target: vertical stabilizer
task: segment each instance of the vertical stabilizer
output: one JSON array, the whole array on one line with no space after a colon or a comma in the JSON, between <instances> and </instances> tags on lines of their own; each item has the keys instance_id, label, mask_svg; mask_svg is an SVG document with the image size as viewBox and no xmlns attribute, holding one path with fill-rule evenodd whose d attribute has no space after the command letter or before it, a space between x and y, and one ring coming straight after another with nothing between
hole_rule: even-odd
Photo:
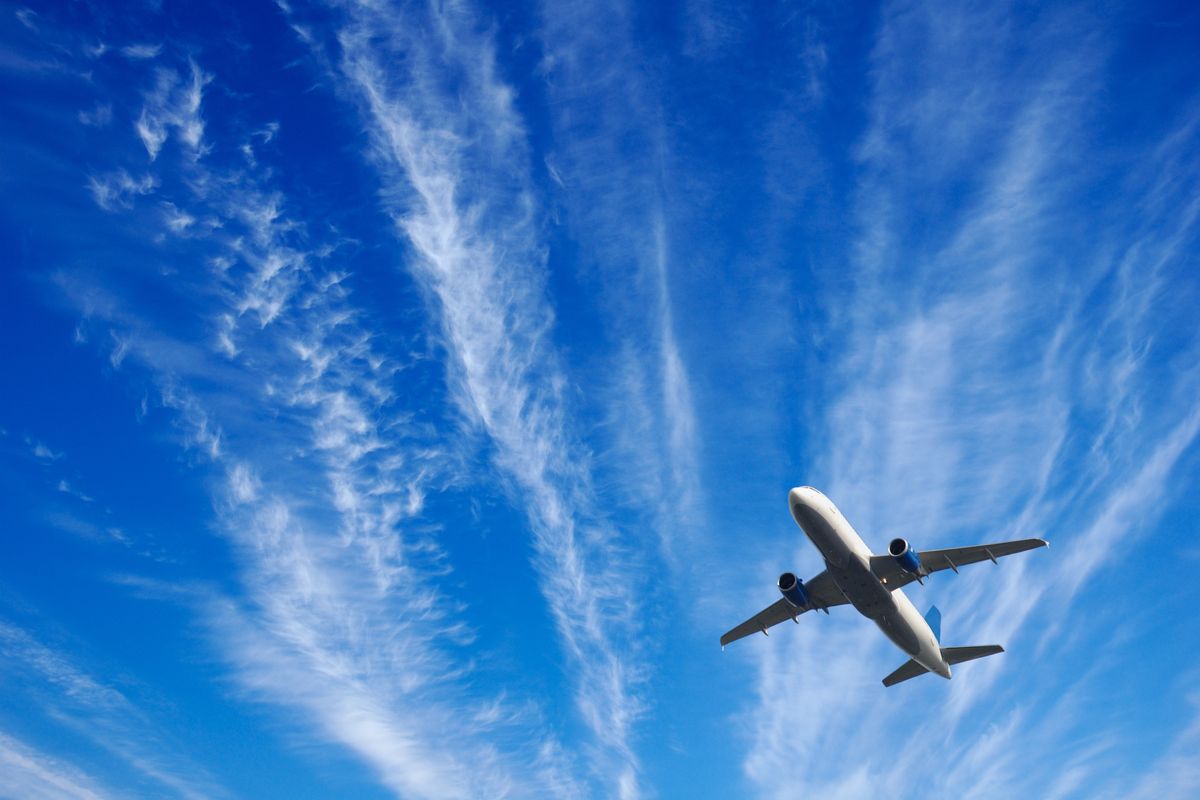
<instances>
[{"instance_id":1,"label":"vertical stabilizer","mask_svg":"<svg viewBox=\"0 0 1200 800\"><path fill-rule=\"evenodd\" d=\"M936 639L940 642L941 636L941 614L936 606L931 606L925 616L925 620L931 629Z\"/></svg>"}]
</instances>

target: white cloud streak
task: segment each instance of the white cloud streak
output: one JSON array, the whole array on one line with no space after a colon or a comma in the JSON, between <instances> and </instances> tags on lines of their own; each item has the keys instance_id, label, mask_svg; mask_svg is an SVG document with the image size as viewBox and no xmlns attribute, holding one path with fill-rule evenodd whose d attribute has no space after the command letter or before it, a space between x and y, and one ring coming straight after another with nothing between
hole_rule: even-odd
<instances>
[{"instance_id":1,"label":"white cloud streak","mask_svg":"<svg viewBox=\"0 0 1200 800\"><path fill-rule=\"evenodd\" d=\"M133 60L148 60L156 58L162 51L162 44L147 44L143 43L124 46L120 48L120 53L127 58Z\"/></svg>"},{"instance_id":2,"label":"white cloud streak","mask_svg":"<svg viewBox=\"0 0 1200 800\"><path fill-rule=\"evenodd\" d=\"M162 405L174 411L183 443L224 477L213 484L220 529L234 546L241 594L233 597L202 590L188 594L232 669L231 679L248 697L277 706L307 736L340 744L359 757L388 789L405 798L577 796L581 791L569 757L552 733L538 729L542 713L532 700L481 695L472 685L474 633L462 620L464 608L438 586L450 568L427 523L417 524L430 483L444 481L444 455L428 430L400 405L394 384L407 365L381 350L344 284L348 275L328 263L336 247L307 247L308 226L289 217L287 199L263 188L256 174L218 172L205 161L202 88L211 78L191 63L189 80L159 68L137 130L152 160L175 129L191 154L188 203L177 197L163 223L168 230L179 216L217 221L208 227L222 253L212 258L203 295L217 301L203 307L219 331L207 351L171 338L169 325L154 327L124 311L121 298L89 290L73 291L90 314L112 324L125 364L150 371ZM272 122L257 135L267 142L279 128ZM219 182L223 191L209 196L204 187Z\"/></svg>"},{"instance_id":3,"label":"white cloud streak","mask_svg":"<svg viewBox=\"0 0 1200 800\"><path fill-rule=\"evenodd\" d=\"M315 267L313 257L282 244L289 227L272 197L270 214L253 216L254 198L245 198L243 217L255 226L257 244L241 243L239 256L253 266L240 283L231 285L230 309L251 325L235 324L243 349L236 356L256 364L273 357L269 395L258 397L301 426L299 442L284 436L277 444L304 452L302 485L326 486L317 508L293 495L287 481L263 479L272 458L261 446L246 454L224 444L208 449L228 470L222 524L242 553L245 600L217 599L207 609L218 642L236 668L235 679L253 697L300 711L315 723L320 736L345 745L372 767L383 784L403 797L448 798L533 794L513 759L522 757L492 744L486 730L463 721L452 710L473 702L463 691L470 670L459 651L473 635L457 618L458 606L442 594L431 579L444 569L436 542L404 528L421 509L427 481L439 472L436 451L417 444L400 420L388 419L394 400L388 382L400 367L372 348L370 337L355 321L346 290ZM208 416L194 413L192 441L210 438ZM472 764L463 761L462 743L471 742Z\"/></svg>"},{"instance_id":4,"label":"white cloud streak","mask_svg":"<svg viewBox=\"0 0 1200 800\"><path fill-rule=\"evenodd\" d=\"M434 300L453 361L450 376L458 404L468 418L485 429L496 446L496 461L523 499L533 533L543 591L574 668L577 706L600 746L595 761L610 794L626 797L638 795L638 761L632 749L633 728L644 708L638 690L644 668L637 652L637 556L597 508L585 451L570 432L563 396L563 378L550 339L554 320L544 298L545 258L537 243L533 201L528 183L529 159L521 121L513 107L513 90L496 76L494 44L474 32L478 24L464 8L434 10L419 22L393 20L384 9L358 9L339 39L343 54L342 68L363 104L398 226L416 253L410 268ZM400 73L387 63L389 52L404 52L406 66ZM454 94L448 94L447 80L462 81Z\"/></svg>"},{"instance_id":5,"label":"white cloud streak","mask_svg":"<svg viewBox=\"0 0 1200 800\"><path fill-rule=\"evenodd\" d=\"M31 800L59 800L63 798L82 800L99 800L112 796L92 778L74 767L34 749L19 740L0 732L0 795Z\"/></svg>"},{"instance_id":6,"label":"white cloud streak","mask_svg":"<svg viewBox=\"0 0 1200 800\"><path fill-rule=\"evenodd\" d=\"M70 657L43 644L27 631L0 620L0 670L8 687L21 687L25 696L35 699L50 719L87 738L101 751L111 755L174 796L194 799L220 792L210 777L171 745L161 726L123 694L77 666ZM38 781L52 787L61 780L60 792L78 791L78 796L98 796L92 782L73 770L41 756L0 735L0 759L8 760L20 771L14 774L34 788Z\"/></svg>"},{"instance_id":7,"label":"white cloud streak","mask_svg":"<svg viewBox=\"0 0 1200 800\"><path fill-rule=\"evenodd\" d=\"M654 77L653 57L639 51L633 32L636 10L626 4L543 3L540 36L545 53L541 70L552 113L556 149L546 161L550 178L563 190L558 198L565 210L564 226L585 254L577 268L579 282L595 293L604 315L602 335L618 341L611 370L592 370L605 376L586 376L603 402L604 428L612 438L600 455L606 480L617 485L623 506L639 509L659 536L661 554L678 572L681 562L695 558L702 545L693 539L702 528L704 494L700 489L696 415L684 344L679 337L672 293L673 258L671 146ZM709 18L692 19L702 26Z\"/></svg>"}]
</instances>

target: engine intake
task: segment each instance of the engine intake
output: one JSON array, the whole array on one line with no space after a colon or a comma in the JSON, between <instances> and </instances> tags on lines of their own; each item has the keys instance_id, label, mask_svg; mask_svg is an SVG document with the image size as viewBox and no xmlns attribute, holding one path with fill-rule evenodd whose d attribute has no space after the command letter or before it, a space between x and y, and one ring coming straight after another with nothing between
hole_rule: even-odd
<instances>
[{"instance_id":1,"label":"engine intake","mask_svg":"<svg viewBox=\"0 0 1200 800\"><path fill-rule=\"evenodd\" d=\"M911 549L907 541L902 538L895 538L889 544L889 553L901 568L910 573L917 574L921 566L920 557L915 551Z\"/></svg>"},{"instance_id":2,"label":"engine intake","mask_svg":"<svg viewBox=\"0 0 1200 800\"><path fill-rule=\"evenodd\" d=\"M793 606L797 608L806 608L809 604L809 596L801 580L793 573L785 572L778 578L778 587L785 599Z\"/></svg>"}]
</instances>

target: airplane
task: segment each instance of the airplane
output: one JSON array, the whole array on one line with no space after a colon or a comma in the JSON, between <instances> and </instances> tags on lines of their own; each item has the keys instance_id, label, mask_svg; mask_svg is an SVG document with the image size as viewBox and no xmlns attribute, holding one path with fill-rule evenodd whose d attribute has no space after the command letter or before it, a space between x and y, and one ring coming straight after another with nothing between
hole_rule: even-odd
<instances>
[{"instance_id":1,"label":"airplane","mask_svg":"<svg viewBox=\"0 0 1200 800\"><path fill-rule=\"evenodd\" d=\"M952 665L1004 652L1000 645L942 647L940 643L940 613L935 606L923 618L901 588L915 580L922 584L930 574L988 560L1047 546L1048 542L1037 538L990 544L917 552L902 538L891 539L886 555L873 555L860 536L825 495L810 486L791 488L788 499L793 518L824 558L826 569L805 583L790 572L783 572L777 583L783 598L721 636L722 648L734 641L760 632L789 619L799 624L799 615L811 610L827 611L832 607L849 603L864 616L872 620L891 641L911 658L882 680L885 688L930 672L950 680Z\"/></svg>"}]
</instances>

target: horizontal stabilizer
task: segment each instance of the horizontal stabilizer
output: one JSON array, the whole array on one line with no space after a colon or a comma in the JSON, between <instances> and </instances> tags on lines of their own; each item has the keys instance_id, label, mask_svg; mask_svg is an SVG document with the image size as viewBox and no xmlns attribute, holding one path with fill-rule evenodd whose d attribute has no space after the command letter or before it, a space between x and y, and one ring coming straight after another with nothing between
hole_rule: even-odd
<instances>
[{"instance_id":1,"label":"horizontal stabilizer","mask_svg":"<svg viewBox=\"0 0 1200 800\"><path fill-rule=\"evenodd\" d=\"M885 687L890 687L894 685L926 673L929 671L914 660L910 660L882 680Z\"/></svg>"},{"instance_id":2,"label":"horizontal stabilizer","mask_svg":"<svg viewBox=\"0 0 1200 800\"><path fill-rule=\"evenodd\" d=\"M998 645L985 645L983 646L949 647L940 648L942 656L948 665L953 665L1004 652L1003 648ZM927 673L927 669L915 661L911 659L882 680L885 687L889 687Z\"/></svg>"},{"instance_id":3,"label":"horizontal stabilizer","mask_svg":"<svg viewBox=\"0 0 1200 800\"><path fill-rule=\"evenodd\" d=\"M941 648L941 652L944 659L948 664L952 665L1004 652L1004 648L999 645L986 645L982 646L948 647Z\"/></svg>"}]
</instances>

